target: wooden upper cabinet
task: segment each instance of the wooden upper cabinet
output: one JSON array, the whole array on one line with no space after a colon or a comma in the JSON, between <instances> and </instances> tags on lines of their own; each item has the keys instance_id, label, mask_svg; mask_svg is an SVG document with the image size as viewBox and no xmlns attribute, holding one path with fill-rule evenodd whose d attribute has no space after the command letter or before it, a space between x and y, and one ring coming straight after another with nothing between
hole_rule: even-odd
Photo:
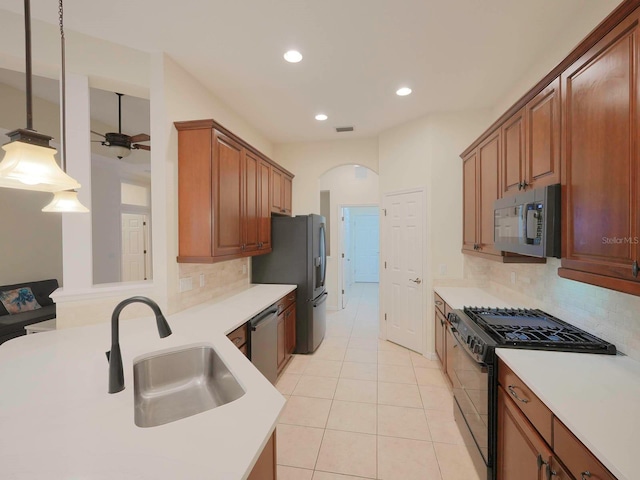
<instances>
[{"instance_id":1,"label":"wooden upper cabinet","mask_svg":"<svg viewBox=\"0 0 640 480\"><path fill-rule=\"evenodd\" d=\"M477 166L478 170L479 182L478 208L479 214L478 225L479 229L477 234L479 249L482 253L500 255L500 253L494 249L494 203L499 197L499 188L500 146L501 133L499 129L482 142L478 148Z\"/></svg>"},{"instance_id":2,"label":"wooden upper cabinet","mask_svg":"<svg viewBox=\"0 0 640 480\"><path fill-rule=\"evenodd\" d=\"M214 131L213 140L213 203L214 207L213 246L212 253L214 257L233 255L241 253L243 249L243 221L242 217L243 205L243 165L245 157L244 152L240 144L218 131Z\"/></svg>"},{"instance_id":3,"label":"wooden upper cabinet","mask_svg":"<svg viewBox=\"0 0 640 480\"><path fill-rule=\"evenodd\" d=\"M243 209L244 213L243 217L243 250L248 252L257 250L259 245L259 240L260 190L260 164L261 160L255 155L249 151L245 151L244 159L243 186Z\"/></svg>"},{"instance_id":4,"label":"wooden upper cabinet","mask_svg":"<svg viewBox=\"0 0 640 480\"><path fill-rule=\"evenodd\" d=\"M271 207L271 212L280 215L291 215L292 211L292 177L277 168L273 168L271 175L271 194L272 198Z\"/></svg>"},{"instance_id":5,"label":"wooden upper cabinet","mask_svg":"<svg viewBox=\"0 0 640 480\"><path fill-rule=\"evenodd\" d=\"M564 138L563 144L564 174L564 218L562 266L558 273L564 277L640 295L640 285L637 264L640 256L637 242L640 235L639 169L638 146L639 131L638 98L639 85L637 56L640 46L638 38L638 20L640 14L637 10L614 29L562 75Z\"/></svg>"},{"instance_id":6,"label":"wooden upper cabinet","mask_svg":"<svg viewBox=\"0 0 640 480\"><path fill-rule=\"evenodd\" d=\"M463 161L463 250L467 250L474 251L477 246L477 219L478 215L477 206L478 183L477 172L477 154L474 149Z\"/></svg>"},{"instance_id":7,"label":"wooden upper cabinet","mask_svg":"<svg viewBox=\"0 0 640 480\"><path fill-rule=\"evenodd\" d=\"M501 190L502 197L516 192L522 189L525 166L525 114L524 109L522 109L501 126L502 146Z\"/></svg>"},{"instance_id":8,"label":"wooden upper cabinet","mask_svg":"<svg viewBox=\"0 0 640 480\"><path fill-rule=\"evenodd\" d=\"M561 111L560 78L557 78L528 103L525 108L526 126L525 168L523 174L523 181L527 183L527 188L538 188L553 184L560 183L560 175Z\"/></svg>"},{"instance_id":9,"label":"wooden upper cabinet","mask_svg":"<svg viewBox=\"0 0 640 480\"><path fill-rule=\"evenodd\" d=\"M178 202L179 246L178 262L193 263L209 263L247 256L263 254L271 252L271 224L273 171L278 171L280 176L278 188L281 207L286 200L290 214L291 208L291 190L286 197L283 187L283 177L291 184L291 174L283 169L230 132L212 120L175 122L178 133Z\"/></svg>"},{"instance_id":10,"label":"wooden upper cabinet","mask_svg":"<svg viewBox=\"0 0 640 480\"><path fill-rule=\"evenodd\" d=\"M283 199L282 201L284 213L286 215L292 215L292 177L285 174L283 177L282 190L283 188Z\"/></svg>"},{"instance_id":11,"label":"wooden upper cabinet","mask_svg":"<svg viewBox=\"0 0 640 480\"><path fill-rule=\"evenodd\" d=\"M272 167L268 162L261 160L259 164L259 182L258 225L258 248L264 250L271 250L271 173Z\"/></svg>"},{"instance_id":12,"label":"wooden upper cabinet","mask_svg":"<svg viewBox=\"0 0 640 480\"><path fill-rule=\"evenodd\" d=\"M272 213L281 214L283 209L283 180L284 174L279 169L273 168L271 172L271 209Z\"/></svg>"}]
</instances>

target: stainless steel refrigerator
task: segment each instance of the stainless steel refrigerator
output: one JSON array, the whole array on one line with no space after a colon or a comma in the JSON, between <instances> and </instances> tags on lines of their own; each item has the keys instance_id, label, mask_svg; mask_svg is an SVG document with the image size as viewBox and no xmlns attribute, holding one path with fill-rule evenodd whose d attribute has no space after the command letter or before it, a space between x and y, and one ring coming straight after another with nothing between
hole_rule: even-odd
<instances>
[{"instance_id":1,"label":"stainless steel refrigerator","mask_svg":"<svg viewBox=\"0 0 640 480\"><path fill-rule=\"evenodd\" d=\"M293 217L272 217L272 253L252 257L252 282L271 284L297 284L296 311L296 353L310 353L316 350L324 338L326 327L326 307L327 293L325 288L326 268L326 254L325 217L313 214Z\"/></svg>"}]
</instances>

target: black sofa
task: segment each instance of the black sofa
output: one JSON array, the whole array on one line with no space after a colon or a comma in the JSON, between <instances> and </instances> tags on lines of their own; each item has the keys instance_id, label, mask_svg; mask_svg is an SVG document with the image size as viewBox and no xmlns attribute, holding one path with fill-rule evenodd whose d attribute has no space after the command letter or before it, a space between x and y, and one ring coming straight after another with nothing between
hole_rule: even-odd
<instances>
[{"instance_id":1,"label":"black sofa","mask_svg":"<svg viewBox=\"0 0 640 480\"><path fill-rule=\"evenodd\" d=\"M43 308L11 315L7 311L0 301L0 344L1 344L13 338L26 334L25 327L29 325L56 318L56 305L50 297L50 294L58 288L58 281L54 279L10 285L0 286L0 292L5 291L12 290L23 287L30 287L37 301Z\"/></svg>"}]
</instances>

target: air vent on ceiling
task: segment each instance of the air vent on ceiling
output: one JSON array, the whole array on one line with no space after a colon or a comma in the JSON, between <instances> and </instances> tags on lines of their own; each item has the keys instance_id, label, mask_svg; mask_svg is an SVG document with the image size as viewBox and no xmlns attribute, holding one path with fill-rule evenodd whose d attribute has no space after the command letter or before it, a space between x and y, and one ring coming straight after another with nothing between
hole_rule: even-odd
<instances>
[{"instance_id":1,"label":"air vent on ceiling","mask_svg":"<svg viewBox=\"0 0 640 480\"><path fill-rule=\"evenodd\" d=\"M350 127L336 127L336 131L337 133L346 132L350 132L354 130L354 127L352 126L348 126Z\"/></svg>"}]
</instances>

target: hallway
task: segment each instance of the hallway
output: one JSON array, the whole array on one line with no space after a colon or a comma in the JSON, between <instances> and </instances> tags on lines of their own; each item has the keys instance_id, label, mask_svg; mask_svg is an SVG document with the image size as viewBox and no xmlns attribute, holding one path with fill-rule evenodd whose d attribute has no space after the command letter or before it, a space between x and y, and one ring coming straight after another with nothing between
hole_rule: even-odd
<instances>
[{"instance_id":1,"label":"hallway","mask_svg":"<svg viewBox=\"0 0 640 480\"><path fill-rule=\"evenodd\" d=\"M407 480L474 480L478 478L454 421L451 393L437 363L392 343L378 340L378 283L356 283L347 309L327 314L327 334L322 344L313 355L295 355L277 382L277 388L288 399L277 428L278 480L356 480L360 479Z\"/></svg>"}]
</instances>

